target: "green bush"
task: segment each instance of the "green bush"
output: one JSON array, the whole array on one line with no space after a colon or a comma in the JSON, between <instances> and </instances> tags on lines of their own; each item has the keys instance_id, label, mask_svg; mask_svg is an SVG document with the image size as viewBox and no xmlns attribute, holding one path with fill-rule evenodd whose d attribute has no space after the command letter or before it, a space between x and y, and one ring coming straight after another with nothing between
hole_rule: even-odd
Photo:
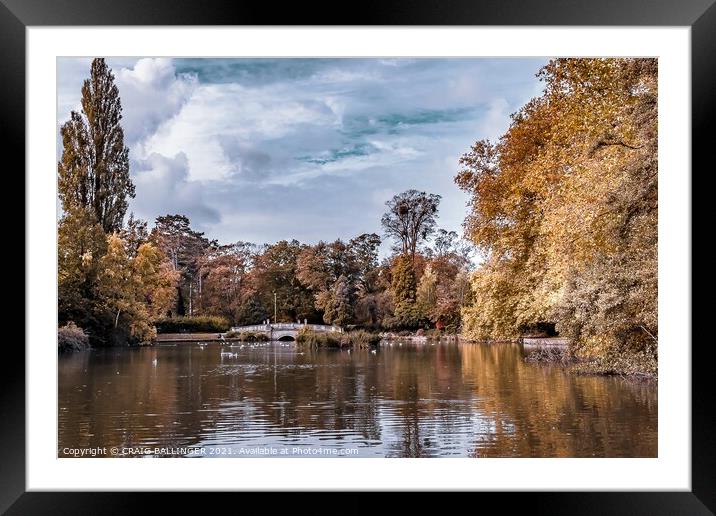
<instances>
[{"instance_id":1,"label":"green bush","mask_svg":"<svg viewBox=\"0 0 716 516\"><path fill-rule=\"evenodd\" d=\"M69 321L65 326L58 328L58 352L64 352L81 351L89 348L89 339L87 334L80 327L76 326L74 322Z\"/></svg>"},{"instance_id":2,"label":"green bush","mask_svg":"<svg viewBox=\"0 0 716 516\"><path fill-rule=\"evenodd\" d=\"M155 325L158 333L184 333L207 332L224 332L230 329L230 323L226 318L215 316L196 316L194 317L184 316L177 317L163 318L155 321Z\"/></svg>"}]
</instances>

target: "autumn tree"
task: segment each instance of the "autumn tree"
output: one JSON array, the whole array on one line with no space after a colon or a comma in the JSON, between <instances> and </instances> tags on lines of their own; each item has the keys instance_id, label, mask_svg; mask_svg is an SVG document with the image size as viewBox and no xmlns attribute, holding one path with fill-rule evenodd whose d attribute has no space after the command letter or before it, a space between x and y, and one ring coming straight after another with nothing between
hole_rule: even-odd
<instances>
[{"instance_id":1,"label":"autumn tree","mask_svg":"<svg viewBox=\"0 0 716 516\"><path fill-rule=\"evenodd\" d=\"M307 247L296 240L288 241L283 240L271 245L266 246L264 251L256 256L255 263L251 276L257 293L262 305L268 308L273 320L274 306L274 292L275 296L278 320L285 322L307 319L316 322L320 321L320 317L314 305L314 296L311 290L301 282L298 276L298 258Z\"/></svg>"},{"instance_id":2,"label":"autumn tree","mask_svg":"<svg viewBox=\"0 0 716 516\"><path fill-rule=\"evenodd\" d=\"M162 251L148 243L147 223L130 215L127 224L123 224L129 198L134 197L134 188L129 175L128 154L121 125L122 108L114 78L103 59L96 59L92 61L90 78L84 82L82 89L81 112L71 112L70 120L61 127L63 149L62 158L58 165L58 185L63 214L58 226L58 316L60 324L71 321L78 324L89 333L93 344L146 342L154 337L153 320L167 310L174 300L177 277Z\"/></svg>"},{"instance_id":3,"label":"autumn tree","mask_svg":"<svg viewBox=\"0 0 716 516\"><path fill-rule=\"evenodd\" d=\"M429 264L425 269L421 277L416 290L416 300L422 313L427 317L429 316L434 309L437 303L437 291L438 283L436 274L433 272L432 268Z\"/></svg>"},{"instance_id":4,"label":"autumn tree","mask_svg":"<svg viewBox=\"0 0 716 516\"><path fill-rule=\"evenodd\" d=\"M364 312L370 320L370 324L374 323L374 314L368 306L371 302L366 300L374 295L377 281L377 266L378 248L381 242L377 234L362 234L346 242L339 239L330 243L320 242L313 246L305 246L297 261L297 276L303 285L313 292L315 299L315 308L323 313L325 322L334 321L334 307L336 303L336 291L345 292L350 303L350 317L344 318L352 320L357 304L364 300L368 313Z\"/></svg>"},{"instance_id":5,"label":"autumn tree","mask_svg":"<svg viewBox=\"0 0 716 516\"><path fill-rule=\"evenodd\" d=\"M147 223L146 221L135 217L133 213L130 214L121 230L119 232L119 236L125 243L128 256L135 257L141 245L145 243L149 240L149 235Z\"/></svg>"},{"instance_id":6,"label":"autumn tree","mask_svg":"<svg viewBox=\"0 0 716 516\"><path fill-rule=\"evenodd\" d=\"M102 228L96 220L90 208L84 207L76 207L64 213L58 225L58 317L60 325L71 321L88 331L93 342L102 332L96 309L97 297L95 289L99 268L99 263L107 248L106 237Z\"/></svg>"},{"instance_id":7,"label":"autumn tree","mask_svg":"<svg viewBox=\"0 0 716 516\"><path fill-rule=\"evenodd\" d=\"M103 59L96 58L92 61L89 79L85 80L82 87L81 112L72 111L69 119L61 128L63 152L58 165L58 188L63 210L67 212L81 208L89 208L106 234L120 229L128 206L128 198L134 198L135 190L129 174L129 151L124 142L124 134L120 123L122 119L122 108L118 90L114 82L114 76Z\"/></svg>"},{"instance_id":8,"label":"autumn tree","mask_svg":"<svg viewBox=\"0 0 716 516\"><path fill-rule=\"evenodd\" d=\"M200 286L196 303L198 313L205 315L215 315L222 316L236 323L252 324L266 318L265 312L255 298L256 291L250 281L249 274L253 266L258 246L245 242L237 242L229 245L210 245L198 260L197 282Z\"/></svg>"},{"instance_id":9,"label":"autumn tree","mask_svg":"<svg viewBox=\"0 0 716 516\"><path fill-rule=\"evenodd\" d=\"M461 160L462 167L455 182L472 196L465 231L483 255L483 263L473 278L474 304L463 313L472 336L511 337L550 320L564 334L573 337L576 351L600 355L612 353L646 353L656 357L657 185L657 64L655 59L558 59L550 61L538 74L545 84L544 92L513 115L511 126L498 142L478 141Z\"/></svg>"},{"instance_id":10,"label":"autumn tree","mask_svg":"<svg viewBox=\"0 0 716 516\"><path fill-rule=\"evenodd\" d=\"M378 250L381 244L381 240L378 234L372 233L364 233L352 239L348 242L348 247L350 251L353 264L353 271L357 284L357 288L365 292L371 291L376 278L375 273L378 267Z\"/></svg>"},{"instance_id":11,"label":"autumn tree","mask_svg":"<svg viewBox=\"0 0 716 516\"><path fill-rule=\"evenodd\" d=\"M136 302L136 295L141 289L139 279L133 273L132 267L123 242L117 234L111 234L107 240L107 251L100 261L97 285L97 291L102 305L101 307L111 321L109 326L116 330L120 325L120 317L124 315L127 322L138 315L142 322L148 318L136 313L141 309Z\"/></svg>"},{"instance_id":12,"label":"autumn tree","mask_svg":"<svg viewBox=\"0 0 716 516\"><path fill-rule=\"evenodd\" d=\"M198 275L199 261L211 243L202 233L191 228L190 220L185 215L175 214L157 217L150 235L150 241L155 245L165 254L175 270L180 274L180 281L178 285L176 313L183 316L186 310L189 316L193 314L196 297L200 296L202 291L201 276Z\"/></svg>"},{"instance_id":13,"label":"autumn tree","mask_svg":"<svg viewBox=\"0 0 716 516\"><path fill-rule=\"evenodd\" d=\"M140 284L138 295L139 300L145 305L150 322L164 315L175 304L176 286L179 280L179 274L173 268L160 249L146 240L139 247L135 255L128 255L132 261L132 267L135 275L139 278Z\"/></svg>"},{"instance_id":14,"label":"autumn tree","mask_svg":"<svg viewBox=\"0 0 716 516\"><path fill-rule=\"evenodd\" d=\"M381 222L386 234L399 242L397 249L403 254L414 258L419 244L430 236L435 228L437 214L441 196L436 194L429 194L412 189L395 196L385 203L389 210L382 216Z\"/></svg>"},{"instance_id":15,"label":"autumn tree","mask_svg":"<svg viewBox=\"0 0 716 516\"><path fill-rule=\"evenodd\" d=\"M126 253L126 244L116 232L107 238L107 251L100 261L96 287L99 301L99 307L109 321L106 339L118 343L151 341L157 334L153 326L153 320L162 314L174 302L175 284L178 273L172 269L159 250L149 243L141 244L134 259Z\"/></svg>"}]
</instances>

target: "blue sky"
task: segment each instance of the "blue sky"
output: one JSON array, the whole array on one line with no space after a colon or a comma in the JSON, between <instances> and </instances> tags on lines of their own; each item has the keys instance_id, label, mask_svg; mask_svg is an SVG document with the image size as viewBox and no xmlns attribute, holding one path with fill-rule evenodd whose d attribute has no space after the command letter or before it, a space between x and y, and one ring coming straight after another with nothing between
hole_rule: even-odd
<instances>
[{"instance_id":1,"label":"blue sky","mask_svg":"<svg viewBox=\"0 0 716 516\"><path fill-rule=\"evenodd\" d=\"M387 200L410 187L442 195L438 226L461 232L467 198L453 183L460 156L479 138L497 138L509 126L509 115L542 90L535 74L547 59L216 59L108 58L115 75L123 106L125 141L130 149L130 167L137 194L129 209L150 222L159 214L180 213L187 215L195 227L223 243L241 240L262 243L294 238L310 243L338 238L347 239L365 232L381 233L380 220ZM73 109L79 109L81 83L88 75L91 58L62 58L58 60L58 131Z\"/></svg>"}]
</instances>

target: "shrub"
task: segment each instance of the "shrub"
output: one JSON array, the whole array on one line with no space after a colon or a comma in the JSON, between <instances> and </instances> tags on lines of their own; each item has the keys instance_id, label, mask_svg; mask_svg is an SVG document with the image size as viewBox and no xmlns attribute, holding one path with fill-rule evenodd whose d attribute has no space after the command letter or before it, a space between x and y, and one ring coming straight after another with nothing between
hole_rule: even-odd
<instances>
[{"instance_id":1,"label":"shrub","mask_svg":"<svg viewBox=\"0 0 716 516\"><path fill-rule=\"evenodd\" d=\"M266 341L270 340L266 334L262 333L256 333L248 331L240 331L230 330L224 334L224 337L228 339L236 339L243 342L247 342Z\"/></svg>"},{"instance_id":2,"label":"shrub","mask_svg":"<svg viewBox=\"0 0 716 516\"><path fill-rule=\"evenodd\" d=\"M574 358L571 354L568 348L560 346L544 346L528 352L525 355L525 361L530 362L559 363L564 364L572 362Z\"/></svg>"},{"instance_id":3,"label":"shrub","mask_svg":"<svg viewBox=\"0 0 716 516\"><path fill-rule=\"evenodd\" d=\"M574 372L581 374L605 374L627 376L658 377L658 359L656 346L645 349L639 349L638 344L630 346L628 336L617 339L607 335L585 338L572 342L570 350L581 362L574 367Z\"/></svg>"},{"instance_id":4,"label":"shrub","mask_svg":"<svg viewBox=\"0 0 716 516\"><path fill-rule=\"evenodd\" d=\"M658 378L658 361L656 355L646 352L627 352L620 350L611 350L604 355L596 357L590 360L586 360L575 365L572 370L578 374L618 375L622 376L654 378Z\"/></svg>"},{"instance_id":5,"label":"shrub","mask_svg":"<svg viewBox=\"0 0 716 516\"><path fill-rule=\"evenodd\" d=\"M155 325L158 333L183 333L206 332L224 332L230 329L230 323L226 318L215 316L182 316L178 317L162 318L155 321Z\"/></svg>"},{"instance_id":6,"label":"shrub","mask_svg":"<svg viewBox=\"0 0 716 516\"><path fill-rule=\"evenodd\" d=\"M65 326L58 328L58 352L69 352L85 350L89 348L89 337L80 327L76 326L74 322L69 321Z\"/></svg>"},{"instance_id":7,"label":"shrub","mask_svg":"<svg viewBox=\"0 0 716 516\"><path fill-rule=\"evenodd\" d=\"M346 338L341 338L342 334L327 332L316 332L308 328L301 328L298 333L296 339L297 342L303 344L313 347L328 347L337 348L349 344Z\"/></svg>"},{"instance_id":8,"label":"shrub","mask_svg":"<svg viewBox=\"0 0 716 516\"><path fill-rule=\"evenodd\" d=\"M381 335L363 330L356 330L348 333L320 332L316 332L307 328L303 328L297 333L296 342L317 348L362 347L368 347L377 345L381 339Z\"/></svg>"},{"instance_id":9,"label":"shrub","mask_svg":"<svg viewBox=\"0 0 716 516\"><path fill-rule=\"evenodd\" d=\"M380 335L366 331L362 330L357 330L348 333L347 336L351 344L355 346L364 347L374 346L378 345L381 340Z\"/></svg>"}]
</instances>

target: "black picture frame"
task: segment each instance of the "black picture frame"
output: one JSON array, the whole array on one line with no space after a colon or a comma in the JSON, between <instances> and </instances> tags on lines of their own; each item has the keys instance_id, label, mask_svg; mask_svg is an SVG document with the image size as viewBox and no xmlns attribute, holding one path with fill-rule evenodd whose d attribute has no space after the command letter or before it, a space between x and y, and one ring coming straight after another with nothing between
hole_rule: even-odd
<instances>
[{"instance_id":1,"label":"black picture frame","mask_svg":"<svg viewBox=\"0 0 716 516\"><path fill-rule=\"evenodd\" d=\"M420 25L687 26L691 27L692 119L692 167L704 175L716 110L716 6L713 0L489 0L418 1L366 0L344 11L339 4L303 3L272 4L264 2L161 0L0 0L0 63L3 77L0 81L0 140L4 155L17 157L15 170L24 170L25 132L25 69L26 53L25 31L28 26L179 25ZM716 507L715 436L708 370L714 362L714 347L704 335L691 329L691 340L699 343L675 343L692 346L692 488L691 492L479 493L477 502L528 502L531 512L555 514L712 514ZM0 441L4 445L0 459L0 510L12 514L65 514L126 513L136 508L145 509L151 495L144 493L128 496L124 493L25 493L25 350L8 341L2 355L7 365L2 375ZM363 512L371 507L356 493L345 495L340 508ZM272 510L306 511L305 502L293 496L290 501L272 501ZM186 504L190 494L162 496L163 513ZM705 208L709 202L699 203L692 195L692 222L707 221ZM693 300L691 313L693 322L706 320L706 305ZM706 270L699 263L707 257L692 253L692 275ZM412 496L413 503L424 503L421 496ZM26 278L33 273L25 266ZM691 172L691 181L700 176Z\"/></svg>"}]
</instances>

